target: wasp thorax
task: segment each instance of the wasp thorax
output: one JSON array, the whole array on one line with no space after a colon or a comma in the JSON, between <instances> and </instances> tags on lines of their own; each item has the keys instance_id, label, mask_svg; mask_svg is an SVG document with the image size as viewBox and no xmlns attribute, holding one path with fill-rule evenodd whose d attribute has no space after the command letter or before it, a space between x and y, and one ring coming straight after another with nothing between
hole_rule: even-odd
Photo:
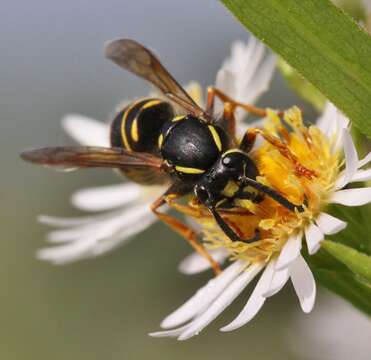
<instances>
[{"instance_id":1,"label":"wasp thorax","mask_svg":"<svg viewBox=\"0 0 371 360\"><path fill-rule=\"evenodd\" d=\"M161 146L161 153L164 159L172 166L174 170L182 179L193 180L199 178L213 166L227 146L227 136L221 128L207 123L196 117L189 115L185 116L179 116L174 118L171 123L165 124L163 128Z\"/></svg>"}]
</instances>

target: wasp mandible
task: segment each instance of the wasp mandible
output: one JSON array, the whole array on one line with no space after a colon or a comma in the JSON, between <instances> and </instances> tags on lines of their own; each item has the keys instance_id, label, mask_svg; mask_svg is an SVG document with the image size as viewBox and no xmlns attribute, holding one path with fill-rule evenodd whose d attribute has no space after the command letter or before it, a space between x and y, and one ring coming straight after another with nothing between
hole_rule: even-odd
<instances>
[{"instance_id":1,"label":"wasp mandible","mask_svg":"<svg viewBox=\"0 0 371 360\"><path fill-rule=\"evenodd\" d=\"M124 69L148 81L163 93L164 98L144 98L129 104L116 114L112 122L110 135L111 147L49 147L22 152L21 156L25 160L44 165L68 168L81 168L98 167L119 169L131 180L145 185L169 184L167 191L151 205L151 209L160 219L189 241L193 248L209 261L216 273L220 271L219 265L209 254L198 240L195 231L172 216L158 211L161 206L174 200L193 193L200 203L206 207L224 233L233 241L253 242L260 239L260 233L256 229L254 237L247 239L241 238L233 228L223 218L221 211L232 207L235 199L249 199L255 202L260 202L265 194L291 211L303 211L303 206L294 204L273 189L257 181L258 169L254 162L248 155L259 133L273 144L277 144L277 140L267 137L260 129L250 128L240 141L236 138L234 113L236 108L240 107L259 116L266 116L266 110L235 101L214 87L208 87L206 110L200 108L164 67L151 51L135 41L128 39L118 39L108 43L105 48L106 57ZM217 117L212 114L216 96L224 103L223 116ZM231 180L237 184L234 194L226 196L224 190ZM177 115L174 104L184 109L185 115ZM258 191L247 191L248 186Z\"/></svg>"}]
</instances>

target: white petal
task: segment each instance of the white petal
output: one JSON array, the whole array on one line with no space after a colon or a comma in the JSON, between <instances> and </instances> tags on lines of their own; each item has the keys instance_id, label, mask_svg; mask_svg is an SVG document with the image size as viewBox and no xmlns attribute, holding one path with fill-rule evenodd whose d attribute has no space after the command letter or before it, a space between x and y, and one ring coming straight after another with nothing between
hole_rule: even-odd
<instances>
[{"instance_id":1,"label":"white petal","mask_svg":"<svg viewBox=\"0 0 371 360\"><path fill-rule=\"evenodd\" d=\"M119 184L115 185L98 187L83 189L76 192L72 195L71 202L79 209L91 211L100 211L115 208L132 202L140 198L141 190L140 186L134 183L128 183L126 184Z\"/></svg>"},{"instance_id":2,"label":"white petal","mask_svg":"<svg viewBox=\"0 0 371 360\"><path fill-rule=\"evenodd\" d=\"M94 219L94 217L92 216L80 217L74 217L68 218L58 217L46 215L39 215L37 219L41 224L57 227L70 227L77 226L89 223L90 221Z\"/></svg>"},{"instance_id":3,"label":"white petal","mask_svg":"<svg viewBox=\"0 0 371 360\"><path fill-rule=\"evenodd\" d=\"M245 288L262 269L265 265L261 263L259 264L257 263L252 265L235 279L233 281L213 303L209 306L207 310L190 323L186 330L178 337L178 340L186 340L198 334L203 329L227 308L232 302Z\"/></svg>"},{"instance_id":4,"label":"white petal","mask_svg":"<svg viewBox=\"0 0 371 360\"><path fill-rule=\"evenodd\" d=\"M238 40L232 44L231 54L229 58L225 60L220 70L218 71L215 83L217 88L221 90L237 101L254 104L258 99L268 88L274 72L276 63L276 57L271 54L265 57L266 51L266 46L251 35L246 44ZM239 108L236 114L237 121L247 114ZM217 113L222 111L221 103L217 101L215 109Z\"/></svg>"},{"instance_id":5,"label":"white petal","mask_svg":"<svg viewBox=\"0 0 371 360\"><path fill-rule=\"evenodd\" d=\"M350 121L341 111L337 109L336 114L336 118L337 130L340 131L341 129L345 129L348 128Z\"/></svg>"},{"instance_id":6,"label":"white petal","mask_svg":"<svg viewBox=\"0 0 371 360\"><path fill-rule=\"evenodd\" d=\"M119 231L116 235L98 243L91 251L91 256L98 256L108 252L119 246L124 244L134 236L139 233L143 231L153 224L157 219L152 213L148 214L145 214L140 220L125 228Z\"/></svg>"},{"instance_id":7,"label":"white petal","mask_svg":"<svg viewBox=\"0 0 371 360\"><path fill-rule=\"evenodd\" d=\"M357 151L355 147L354 143L347 129L342 129L342 134L344 150L346 165L345 171L343 175L337 182L334 189L340 189L344 187L354 176L357 170L359 161Z\"/></svg>"},{"instance_id":8,"label":"white petal","mask_svg":"<svg viewBox=\"0 0 371 360\"><path fill-rule=\"evenodd\" d=\"M259 280L255 288L245 306L238 316L229 324L220 329L222 331L231 331L236 329L244 325L250 321L256 315L263 305L266 299L263 295L269 288L273 277L274 271L275 260L271 260L268 264L265 270Z\"/></svg>"},{"instance_id":9,"label":"white petal","mask_svg":"<svg viewBox=\"0 0 371 360\"><path fill-rule=\"evenodd\" d=\"M358 168L360 168L367 164L371 161L371 152L369 152L364 158L359 161Z\"/></svg>"},{"instance_id":10,"label":"white petal","mask_svg":"<svg viewBox=\"0 0 371 360\"><path fill-rule=\"evenodd\" d=\"M175 329L159 331L150 333L149 332L149 336L156 337L177 337L185 330L190 326L187 324L183 326Z\"/></svg>"},{"instance_id":11,"label":"white petal","mask_svg":"<svg viewBox=\"0 0 371 360\"><path fill-rule=\"evenodd\" d=\"M294 288L299 299L302 310L306 313L309 313L312 309L314 305L316 293L316 286L314 278L312 273L310 269L301 254L290 266L290 275Z\"/></svg>"},{"instance_id":12,"label":"white petal","mask_svg":"<svg viewBox=\"0 0 371 360\"><path fill-rule=\"evenodd\" d=\"M249 95L251 99L245 99L245 96L242 100L251 104L256 103L263 93L265 93L269 88L270 83L273 77L274 73L276 67L277 59L275 55L270 53L266 57L260 64L251 81L249 85L251 92Z\"/></svg>"},{"instance_id":13,"label":"white petal","mask_svg":"<svg viewBox=\"0 0 371 360\"><path fill-rule=\"evenodd\" d=\"M80 115L72 114L68 115L62 119L62 126L67 133L75 140L82 145L93 146L99 146L106 147L110 146L109 135L110 131L109 129L109 125L99 121Z\"/></svg>"},{"instance_id":14,"label":"white petal","mask_svg":"<svg viewBox=\"0 0 371 360\"><path fill-rule=\"evenodd\" d=\"M323 233L327 235L331 235L339 232L343 230L347 225L347 223L333 216L323 212L317 217L316 222L317 224Z\"/></svg>"},{"instance_id":15,"label":"white petal","mask_svg":"<svg viewBox=\"0 0 371 360\"><path fill-rule=\"evenodd\" d=\"M331 103L327 101L324 111L322 115L318 120L316 125L321 129L323 133L327 135L328 137L335 136L337 140L334 146L335 151L341 146L342 142L342 138L341 133L342 129L346 129L349 124L349 119L341 112Z\"/></svg>"},{"instance_id":16,"label":"white petal","mask_svg":"<svg viewBox=\"0 0 371 360\"><path fill-rule=\"evenodd\" d=\"M66 244L39 250L37 256L41 259L50 261L56 264L63 264L99 254L103 253L102 248L106 251L110 250L112 246L103 245L106 242L111 245L111 241L115 241L114 246L121 244L131 236L147 227L156 219L146 205L139 205L125 212L113 215L109 218L95 222L93 221L85 225L69 229L57 231L50 234L51 241L64 241Z\"/></svg>"},{"instance_id":17,"label":"white petal","mask_svg":"<svg viewBox=\"0 0 371 360\"><path fill-rule=\"evenodd\" d=\"M370 181L371 179L371 169L366 169L368 170L358 170L355 174L351 180L351 182L361 182Z\"/></svg>"},{"instance_id":18,"label":"white petal","mask_svg":"<svg viewBox=\"0 0 371 360\"><path fill-rule=\"evenodd\" d=\"M191 298L175 311L164 319L160 326L163 328L169 328L177 326L193 318L198 313L206 307L219 296L232 280L236 278L242 271L245 263L242 261L236 261L216 277L212 279L204 286L197 291Z\"/></svg>"},{"instance_id":19,"label":"white petal","mask_svg":"<svg viewBox=\"0 0 371 360\"><path fill-rule=\"evenodd\" d=\"M300 252L302 244L302 233L298 233L290 236L286 243L283 247L277 261L276 266L276 270L281 270L286 267L300 255Z\"/></svg>"},{"instance_id":20,"label":"white petal","mask_svg":"<svg viewBox=\"0 0 371 360\"><path fill-rule=\"evenodd\" d=\"M266 291L261 295L265 297L270 297L274 295L280 291L286 283L289 278L289 267L283 269L278 271L276 270L273 275L271 283L267 291Z\"/></svg>"},{"instance_id":21,"label":"white petal","mask_svg":"<svg viewBox=\"0 0 371 360\"><path fill-rule=\"evenodd\" d=\"M334 193L330 199L330 202L344 205L349 206L360 206L371 202L371 187L366 188L358 188L341 190Z\"/></svg>"},{"instance_id":22,"label":"white petal","mask_svg":"<svg viewBox=\"0 0 371 360\"><path fill-rule=\"evenodd\" d=\"M325 134L327 134L329 129L331 126L336 112L336 108L335 107L331 102L327 101L323 111L322 115L317 119L316 126L321 129L321 131Z\"/></svg>"},{"instance_id":23,"label":"white petal","mask_svg":"<svg viewBox=\"0 0 371 360\"><path fill-rule=\"evenodd\" d=\"M180 272L188 275L195 274L199 273L205 270L210 269L210 265L209 261L196 252L194 252L181 261L178 268ZM221 265L228 256L228 252L224 249L221 248L219 249L208 250L211 257Z\"/></svg>"},{"instance_id":24,"label":"white petal","mask_svg":"<svg viewBox=\"0 0 371 360\"><path fill-rule=\"evenodd\" d=\"M84 258L84 254L93 246L99 238L99 234L94 234L88 237L83 238L78 241L64 245L45 248L38 250L36 255L38 259L48 261L56 265L60 265L68 263L72 261L77 260Z\"/></svg>"},{"instance_id":25,"label":"white petal","mask_svg":"<svg viewBox=\"0 0 371 360\"><path fill-rule=\"evenodd\" d=\"M318 251L320 247L320 242L324 239L324 235L320 229L319 227L312 223L310 225L305 228L305 234L308 251L309 254L312 255Z\"/></svg>"},{"instance_id":26,"label":"white petal","mask_svg":"<svg viewBox=\"0 0 371 360\"><path fill-rule=\"evenodd\" d=\"M94 222L80 226L69 228L51 231L47 235L47 241L51 243L59 243L72 242L82 237L87 236L90 234L94 234L96 228L98 223Z\"/></svg>"}]
</instances>

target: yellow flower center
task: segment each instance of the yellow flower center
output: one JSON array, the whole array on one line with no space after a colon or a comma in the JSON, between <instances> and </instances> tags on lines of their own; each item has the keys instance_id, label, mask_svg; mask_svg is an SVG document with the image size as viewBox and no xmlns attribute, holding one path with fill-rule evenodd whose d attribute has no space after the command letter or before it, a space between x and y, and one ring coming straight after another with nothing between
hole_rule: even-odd
<instances>
[{"instance_id":1,"label":"yellow flower center","mask_svg":"<svg viewBox=\"0 0 371 360\"><path fill-rule=\"evenodd\" d=\"M305 127L300 110L295 107L287 111L284 116L284 123L273 111L269 112L262 134L264 138L262 144L255 150L250 153L258 168L260 175L256 180L271 187L293 203L304 207L304 212L290 211L266 195L260 203L255 203L250 200L238 199L234 201L235 208L226 210L218 209L225 220L241 238L252 238L257 228L261 234L261 240L250 243L237 241L233 242L222 232L208 212L195 198L191 198L187 205L172 204L176 209L194 218L196 222L200 224L205 244L208 249L224 248L229 252L231 259L244 259L250 262L267 261L272 255L279 253L289 236L293 233L302 231L307 224L315 218L326 205L339 173L340 168L343 164L340 152L333 149L336 139L326 137L317 126ZM268 139L275 139L273 143Z\"/></svg>"}]
</instances>

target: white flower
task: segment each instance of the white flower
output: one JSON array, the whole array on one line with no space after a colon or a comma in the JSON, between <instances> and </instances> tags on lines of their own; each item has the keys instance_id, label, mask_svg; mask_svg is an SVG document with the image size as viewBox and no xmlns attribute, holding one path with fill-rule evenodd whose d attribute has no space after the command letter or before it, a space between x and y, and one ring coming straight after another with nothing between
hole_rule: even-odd
<instances>
[{"instance_id":1,"label":"white flower","mask_svg":"<svg viewBox=\"0 0 371 360\"><path fill-rule=\"evenodd\" d=\"M55 245L38 251L38 258L57 264L62 264L81 259L103 254L126 242L135 235L149 227L156 219L150 210L150 204L166 190L163 186L144 186L133 183L125 183L81 190L73 194L71 201L74 206L82 210L101 213L78 218L63 218L47 216L40 216L39 221L45 224L60 228L49 233L46 239ZM248 43L237 42L233 44L231 57L226 61L218 73L215 85L237 100L253 103L267 89L275 67L275 59L272 55L264 56L266 51L264 45L251 36ZM62 124L66 132L82 145L93 146L109 146L109 125L80 115L70 115L63 119ZM196 83L191 83L186 89L197 102L202 104L201 87Z\"/></svg>"},{"instance_id":2,"label":"white flower","mask_svg":"<svg viewBox=\"0 0 371 360\"><path fill-rule=\"evenodd\" d=\"M268 90L276 67L276 56L272 53L268 51L264 44L251 35L249 41L245 43L241 41L237 41L232 44L230 57L226 59L217 74L215 86L236 101L244 103L255 104L262 94ZM235 116L238 124L237 131L237 136L242 136L245 132L248 126L253 126L245 122L247 115L246 111L240 109L236 109ZM215 107L216 113L221 113L223 109L221 102L216 102Z\"/></svg>"},{"instance_id":3,"label":"white flower","mask_svg":"<svg viewBox=\"0 0 371 360\"><path fill-rule=\"evenodd\" d=\"M320 248L320 243L326 234L334 234L345 228L345 222L321 211L314 212L308 204L308 210L310 217L304 214L302 220L298 214L300 221L293 226L292 233L279 251L272 251L267 260L257 261L249 261L243 258L237 260L226 268L220 275L210 281L185 303L181 307L165 318L161 325L165 330L149 334L156 337L176 337L180 340L186 340L196 335L227 308L235 298L242 292L258 273L263 272L245 306L237 317L229 324L223 327L220 331L231 331L244 325L254 318L263 305L267 298L277 293L290 279L298 296L302 310L306 313L310 312L314 306L316 291L316 285L311 271L301 254L302 240L304 233L309 254L313 254ZM327 158L337 164L337 154L343 148L346 165L345 170L336 173L336 179L328 179L322 184L326 193L323 199L318 200L321 209L326 204L332 203L350 206L358 206L371 202L371 187L343 189L350 183L354 182L371 180L371 169L366 170L360 169L371 161L371 152L364 159L359 160L354 144L348 130L349 121L331 104L327 104L325 111L317 123L317 130L313 129L313 137L317 136L319 140L326 137L331 145L330 150L331 154ZM190 274L207 269L209 265L199 255L193 254L181 262L180 268L182 272ZM212 256L220 262L224 261L228 256L228 249L221 246L211 251ZM246 247L241 252L241 257L247 254L250 248ZM234 245L227 241L232 249ZM233 253L237 259L238 252ZM319 173L318 181L322 179ZM321 128L322 134L318 132Z\"/></svg>"},{"instance_id":4,"label":"white flower","mask_svg":"<svg viewBox=\"0 0 371 360\"><path fill-rule=\"evenodd\" d=\"M48 241L56 245L39 250L37 255L39 259L50 261L55 264L62 264L81 259L101 255L126 242L133 236L149 227L156 219L150 209L150 205L165 189L160 186L147 187L132 183L125 183L92 188L82 189L72 195L71 201L74 206L82 210L101 213L77 218L64 218L45 216L38 217L41 222L61 229L51 231L48 235ZM63 119L62 124L66 132L82 145L109 147L109 125L78 115L69 115Z\"/></svg>"}]
</instances>

